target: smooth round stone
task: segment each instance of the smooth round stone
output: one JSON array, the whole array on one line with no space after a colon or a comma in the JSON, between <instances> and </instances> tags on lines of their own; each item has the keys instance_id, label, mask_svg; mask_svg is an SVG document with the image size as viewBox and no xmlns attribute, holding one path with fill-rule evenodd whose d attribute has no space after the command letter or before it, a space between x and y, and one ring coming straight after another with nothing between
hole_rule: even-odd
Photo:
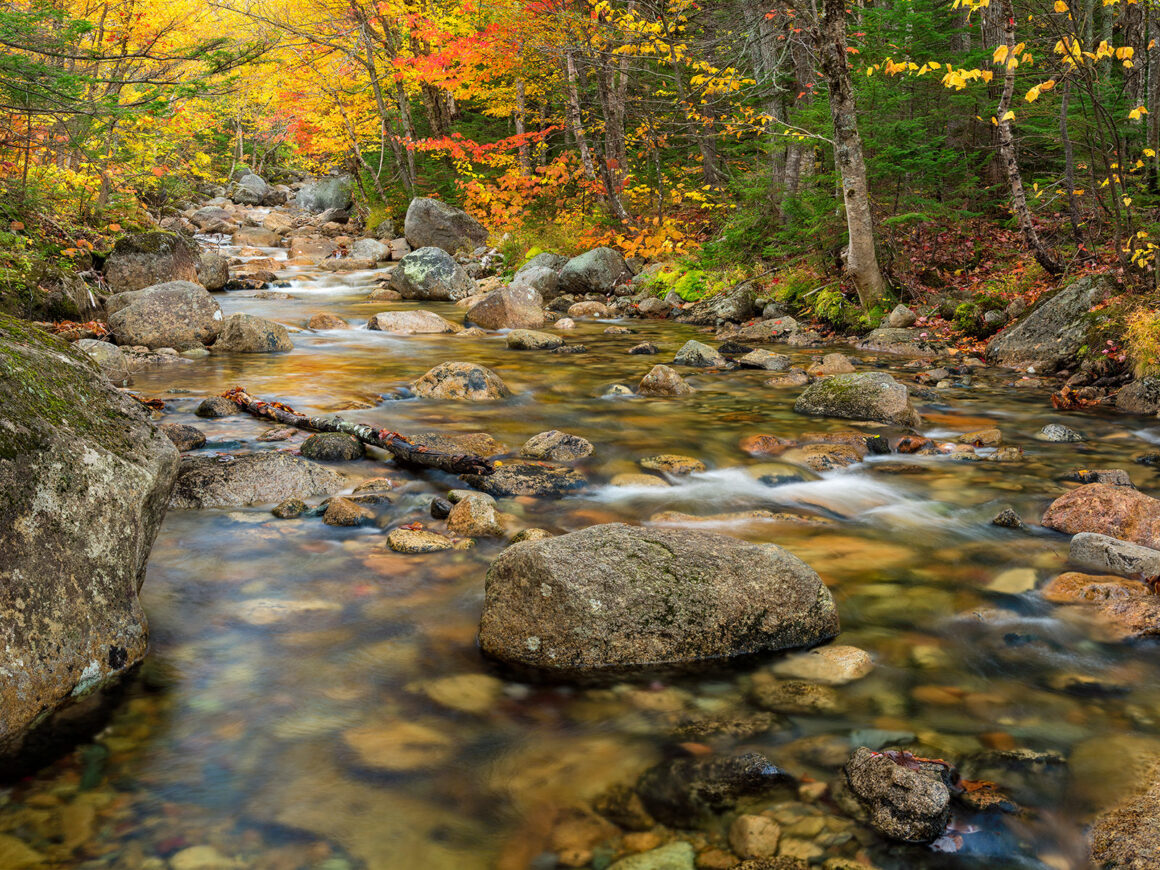
<instances>
[{"instance_id":1,"label":"smooth round stone","mask_svg":"<svg viewBox=\"0 0 1160 870\"><path fill-rule=\"evenodd\" d=\"M639 463L642 468L646 470L679 475L684 475L703 472L707 470L705 464L696 458L673 454L663 454L641 459Z\"/></svg>"},{"instance_id":2,"label":"smooth round stone","mask_svg":"<svg viewBox=\"0 0 1160 870\"><path fill-rule=\"evenodd\" d=\"M460 674L409 685L407 690L424 694L435 703L452 710L474 714L482 714L492 709L503 695L504 684L500 679L484 674Z\"/></svg>"},{"instance_id":3,"label":"smooth round stone","mask_svg":"<svg viewBox=\"0 0 1160 870\"><path fill-rule=\"evenodd\" d=\"M413 530L398 528L390 532L387 539L387 543L390 549L396 552L411 554L427 554L451 549L455 544L450 539L436 533L423 530Z\"/></svg>"},{"instance_id":4,"label":"smooth round stone","mask_svg":"<svg viewBox=\"0 0 1160 870\"><path fill-rule=\"evenodd\" d=\"M342 736L343 742L353 753L358 763L371 769L388 772L403 772L419 770L439 765L448 759L454 751L456 743L453 737L420 722L399 721L360 727L346 731Z\"/></svg>"},{"instance_id":5,"label":"smooth round stone","mask_svg":"<svg viewBox=\"0 0 1160 870\"><path fill-rule=\"evenodd\" d=\"M832 686L844 685L866 676L874 667L873 660L866 651L852 646L835 645L821 647L802 653L791 654L771 667L771 671L778 676L811 681Z\"/></svg>"},{"instance_id":6,"label":"smooth round stone","mask_svg":"<svg viewBox=\"0 0 1160 870\"><path fill-rule=\"evenodd\" d=\"M672 487L670 483L664 479L655 475L638 473L618 473L611 479L610 485L618 487L638 487L665 488Z\"/></svg>"}]
</instances>

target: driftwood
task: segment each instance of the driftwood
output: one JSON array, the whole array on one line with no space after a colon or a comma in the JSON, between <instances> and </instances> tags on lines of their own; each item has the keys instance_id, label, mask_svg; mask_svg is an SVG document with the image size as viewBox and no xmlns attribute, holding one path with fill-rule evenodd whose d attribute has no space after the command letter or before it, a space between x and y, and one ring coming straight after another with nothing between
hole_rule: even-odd
<instances>
[{"instance_id":1,"label":"driftwood","mask_svg":"<svg viewBox=\"0 0 1160 870\"><path fill-rule=\"evenodd\" d=\"M301 429L322 432L336 432L349 435L368 445L380 448L390 453L397 462L434 468L455 474L492 475L495 468L488 459L473 455L454 455L429 450L413 443L403 435L384 429L378 429L345 420L339 417L308 417L279 402L265 402L250 395L242 387L234 387L222 395L252 415Z\"/></svg>"}]
</instances>

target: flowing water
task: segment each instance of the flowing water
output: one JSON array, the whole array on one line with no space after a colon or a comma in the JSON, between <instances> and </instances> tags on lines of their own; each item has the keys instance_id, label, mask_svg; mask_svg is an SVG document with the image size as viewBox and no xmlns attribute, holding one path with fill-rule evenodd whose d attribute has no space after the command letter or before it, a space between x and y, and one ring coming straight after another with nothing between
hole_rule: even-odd
<instances>
[{"instance_id":1,"label":"flowing water","mask_svg":"<svg viewBox=\"0 0 1160 870\"><path fill-rule=\"evenodd\" d=\"M1143 759L1160 749L1160 671L1154 649L1106 644L1080 611L1048 606L1031 589L1065 567L1067 538L1036 527L1025 533L996 528L988 521L1005 504L1034 521L1074 468L1126 468L1140 487L1154 486L1154 471L1130 460L1160 438L1160 429L1092 415L1065 419L1051 409L1045 388L1014 388L1012 373L980 369L970 387L940 391L944 401L920 403L926 433L948 435L997 424L1026 457L1012 464L895 456L777 486L761 482L777 464L745 456L738 439L760 432L784 436L850 427L793 414L796 391L766 388L764 371L689 374L697 393L681 399L603 398L609 384L633 384L657 361L666 361L697 330L666 322L628 321L632 335L605 335L606 322L586 322L566 337L590 353L565 356L509 351L502 337L395 336L358 329L293 334L293 353L219 356L137 376L133 390L166 399L165 421L198 424L220 454L296 446L255 440L270 425L243 415L205 422L192 414L201 399L235 385L315 414L364 403L347 417L399 431L488 432L514 450L537 432L555 428L587 437L597 453L580 464L592 487L560 501L503 500L524 525L564 532L611 520L640 524L662 510L707 515L773 508L825 519L816 525L726 518L703 526L787 548L815 568L836 595L844 628L838 642L867 649L877 664L870 676L836 689L832 709L712 733L705 720L755 721L746 690L759 661L689 677L591 687L541 686L515 680L482 658L475 644L485 571L503 543L484 539L473 549L413 557L390 552L380 528L338 529L315 518L276 520L268 507L169 513L153 550L141 598L151 623L152 654L101 735L0 796L0 865L42 866L98 868L461 869L555 867L552 821L559 810L591 799L691 740L721 752L760 751L808 783L755 803L781 819L783 850L812 859L859 858L884 868L965 866L1083 867L1083 824L1128 789ZM851 747L864 744L959 760L987 750L1028 749L1068 760L975 772L997 782L1027 810L1021 815L956 816L956 831L936 849L886 846L807 784L836 781ZM295 325L324 310L360 326L375 312L414 305L365 302L375 275L287 270L289 299L262 299L245 292L218 295L225 313L248 312ZM400 399L397 389L447 359L478 362L499 372L515 396L493 404ZM458 485L450 475L399 470L381 459L341 467L356 479L387 475L397 484L389 525L425 520L430 498ZM670 452L699 457L710 469L661 488L615 488L607 482L645 456ZM1083 444L1045 444L1031 438L1044 424L1062 420L1088 434ZM910 379L905 360L856 354L861 362ZM659 357L627 356L627 348L646 339L661 346ZM593 866L606 867L616 840L595 849ZM804 365L823 351L779 348ZM721 846L720 831L701 831L698 847ZM462 310L436 303L427 307L456 320Z\"/></svg>"}]
</instances>

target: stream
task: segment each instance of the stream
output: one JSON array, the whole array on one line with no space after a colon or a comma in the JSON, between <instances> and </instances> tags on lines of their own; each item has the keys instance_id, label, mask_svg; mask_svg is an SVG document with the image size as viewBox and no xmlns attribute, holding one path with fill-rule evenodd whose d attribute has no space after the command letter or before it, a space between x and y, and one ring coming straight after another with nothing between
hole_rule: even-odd
<instances>
[{"instance_id":1,"label":"stream","mask_svg":"<svg viewBox=\"0 0 1160 870\"><path fill-rule=\"evenodd\" d=\"M1085 867L1084 824L1127 792L1143 764L1160 750L1160 662L1152 648L1104 643L1080 611L1048 604L1033 589L1065 568L1069 540L1036 525L1045 505L1065 490L1064 475L1078 468L1123 468L1145 491L1156 486L1155 471L1131 460L1160 440L1152 421L1053 411L1046 387L1016 388L1014 372L977 368L970 387L939 390L940 402L917 400L925 435L946 437L995 425L1026 454L1019 462L962 462L949 457L887 456L822 474L747 455L737 446L744 436L850 429L843 421L804 418L791 410L800 390L766 387L767 371L682 371L697 392L675 400L603 396L612 383L631 384L701 331L668 321L624 320L633 334L605 334L612 321L581 320L565 337L590 352L565 356L508 350L503 337L399 336L359 329L377 311L424 307L460 323L464 310L449 303L373 303L365 300L380 274L291 267L279 274L289 298L260 298L247 290L216 295L225 315L244 311L300 328L315 312L337 313L355 329L292 333L292 353L219 355L134 376L134 392L166 400L165 421L197 425L219 454L297 448L306 432L287 442L258 442L270 423L242 415L203 421L192 413L202 399L236 385L309 414L333 413L400 432L487 432L513 451L538 432L556 428L591 440L597 452L578 463L592 485L562 500L503 499L500 508L527 526L562 533L605 522L645 523L663 511L703 516L760 510L789 511L824 521L810 524L741 517L687 524L784 547L810 564L834 592L843 625L837 642L867 650L876 665L867 677L833 689L832 703L812 713L773 713L755 731L748 686L777 656L696 674L586 687L537 685L516 679L480 656L476 640L486 570L505 542L481 538L474 548L424 555L393 553L379 527L335 528L314 517L279 521L267 507L169 512L154 547L141 596L151 627L151 657L126 690L106 730L0 796L0 866L171 870L460 870L553 868L562 850L557 813L626 783L682 743L725 753L760 751L802 781L752 806L773 811L782 827L782 852L820 864L837 857L880 868ZM888 845L809 785L837 781L850 750L862 744L964 762L973 779L996 781L1026 812L955 816L952 835L931 848ZM399 389L442 361L476 362L497 371L515 395L497 403L401 399ZM426 521L430 498L462 485L450 475L397 468L374 452L375 459L334 466L358 481L385 475L395 482L390 526ZM609 480L661 452L695 456L709 467L664 487L612 486ZM836 348L776 348L803 366L835 349L913 385L906 359ZM1032 436L1051 422L1064 422L1088 436L1081 444L1042 443ZM1031 528L1015 532L989 523L1004 506L1014 507ZM616 838L593 847L587 866L603 868L619 853ZM717 830L693 838L699 852L723 847L728 813ZM627 355L628 348L647 339L662 349L655 358ZM802 474L801 481L772 485L770 474ZM733 719L745 725L715 730L698 725ZM19 843L41 857L19 864ZM254 254L285 259L284 249Z\"/></svg>"}]
</instances>

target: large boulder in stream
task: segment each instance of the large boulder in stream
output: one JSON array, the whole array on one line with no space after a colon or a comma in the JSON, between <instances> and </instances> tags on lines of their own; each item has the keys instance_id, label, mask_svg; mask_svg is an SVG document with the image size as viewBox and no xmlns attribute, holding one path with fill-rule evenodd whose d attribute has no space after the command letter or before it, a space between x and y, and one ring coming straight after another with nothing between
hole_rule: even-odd
<instances>
[{"instance_id":1,"label":"large boulder in stream","mask_svg":"<svg viewBox=\"0 0 1160 870\"><path fill-rule=\"evenodd\" d=\"M187 457L182 463L170 502L171 509L195 509L233 507L278 503L293 498L303 499L316 496L330 495L345 488L349 484L344 476L324 466L277 451L269 451L235 457L224 462L221 457Z\"/></svg>"},{"instance_id":2,"label":"large boulder in stream","mask_svg":"<svg viewBox=\"0 0 1160 870\"><path fill-rule=\"evenodd\" d=\"M723 535L678 529L644 528L609 523L552 538L512 545L493 562L486 578L479 642L486 653L507 663L565 676L686 664L741 655L815 645L838 634L838 611L829 591L809 565L776 545L757 545Z\"/></svg>"},{"instance_id":3,"label":"large boulder in stream","mask_svg":"<svg viewBox=\"0 0 1160 870\"><path fill-rule=\"evenodd\" d=\"M105 278L114 294L137 290L164 282L180 281L194 282L198 280L199 253L195 244L185 236L163 231L151 231L124 235L118 239L105 264Z\"/></svg>"},{"instance_id":4,"label":"large boulder in stream","mask_svg":"<svg viewBox=\"0 0 1160 870\"><path fill-rule=\"evenodd\" d=\"M165 511L178 466L178 453L170 440L154 426L140 404L111 386L85 354L25 323L0 316L0 756L19 751L28 731L51 714L121 676L145 656L148 629L138 598L150 549Z\"/></svg>"},{"instance_id":5,"label":"large boulder in stream","mask_svg":"<svg viewBox=\"0 0 1160 870\"><path fill-rule=\"evenodd\" d=\"M918 426L922 420L910 402L908 389L885 372L863 372L828 376L813 383L800 395L794 407L794 412L810 416L873 421L910 428Z\"/></svg>"},{"instance_id":6,"label":"large boulder in stream","mask_svg":"<svg viewBox=\"0 0 1160 870\"><path fill-rule=\"evenodd\" d=\"M1068 492L1054 501L1043 515L1042 523L1045 527L1069 534L1092 532L1154 549L1160 548L1160 501L1131 487L1097 483L1081 486Z\"/></svg>"},{"instance_id":7,"label":"large boulder in stream","mask_svg":"<svg viewBox=\"0 0 1160 870\"><path fill-rule=\"evenodd\" d=\"M341 175L305 182L295 195L295 202L300 208L313 213L321 213L331 209L348 209L352 203L353 179L348 175Z\"/></svg>"},{"instance_id":8,"label":"large boulder in stream","mask_svg":"<svg viewBox=\"0 0 1160 870\"><path fill-rule=\"evenodd\" d=\"M1111 291L1111 285L1104 276L1088 276L1077 281L1039 305L1018 323L1005 329L988 344L986 354L989 361L1006 367L1023 369L1034 368L1037 373L1051 373L1072 363L1083 346L1088 344L1095 324L1089 314L1092 305L1102 300Z\"/></svg>"},{"instance_id":9,"label":"large boulder in stream","mask_svg":"<svg viewBox=\"0 0 1160 870\"><path fill-rule=\"evenodd\" d=\"M431 301L458 301L475 293L475 282L467 273L447 252L438 247L423 247L406 255L392 271L390 277L390 287L398 292L403 299Z\"/></svg>"},{"instance_id":10,"label":"large boulder in stream","mask_svg":"<svg viewBox=\"0 0 1160 870\"><path fill-rule=\"evenodd\" d=\"M580 296L591 293L596 294L610 294L615 287L630 280L632 273L621 254L607 246L591 250L568 261L559 273L558 289L561 294L574 294Z\"/></svg>"},{"instance_id":11,"label":"large boulder in stream","mask_svg":"<svg viewBox=\"0 0 1160 870\"><path fill-rule=\"evenodd\" d=\"M542 297L535 289L525 286L514 285L494 290L466 312L466 321L488 330L515 329L541 329L545 323Z\"/></svg>"},{"instance_id":12,"label":"large boulder in stream","mask_svg":"<svg viewBox=\"0 0 1160 870\"><path fill-rule=\"evenodd\" d=\"M257 353L268 353L287 352L294 349L287 328L279 323L246 313L235 313L225 320L218 338L213 346L214 352Z\"/></svg>"},{"instance_id":13,"label":"large boulder in stream","mask_svg":"<svg viewBox=\"0 0 1160 870\"><path fill-rule=\"evenodd\" d=\"M411 384L410 388L417 396L425 398L479 401L502 399L511 396L511 391L495 372L481 365L459 362L445 362L433 368Z\"/></svg>"},{"instance_id":14,"label":"large boulder in stream","mask_svg":"<svg viewBox=\"0 0 1160 870\"><path fill-rule=\"evenodd\" d=\"M117 343L122 345L145 346L151 349L166 347L182 350L199 347L212 343L220 333L223 325L223 316L218 304L203 286L186 281L170 281L141 289L114 295L106 300L107 322Z\"/></svg>"},{"instance_id":15,"label":"large boulder in stream","mask_svg":"<svg viewBox=\"0 0 1160 870\"><path fill-rule=\"evenodd\" d=\"M409 204L404 223L404 236L413 249L436 247L452 255L462 250L469 252L486 243L489 232L477 220L461 210L436 199L416 198Z\"/></svg>"},{"instance_id":16,"label":"large boulder in stream","mask_svg":"<svg viewBox=\"0 0 1160 870\"><path fill-rule=\"evenodd\" d=\"M240 205L250 205L254 206L267 204L272 195L271 189L265 180L252 172L248 172L240 177L232 186L230 190L230 197L233 202Z\"/></svg>"}]
</instances>

